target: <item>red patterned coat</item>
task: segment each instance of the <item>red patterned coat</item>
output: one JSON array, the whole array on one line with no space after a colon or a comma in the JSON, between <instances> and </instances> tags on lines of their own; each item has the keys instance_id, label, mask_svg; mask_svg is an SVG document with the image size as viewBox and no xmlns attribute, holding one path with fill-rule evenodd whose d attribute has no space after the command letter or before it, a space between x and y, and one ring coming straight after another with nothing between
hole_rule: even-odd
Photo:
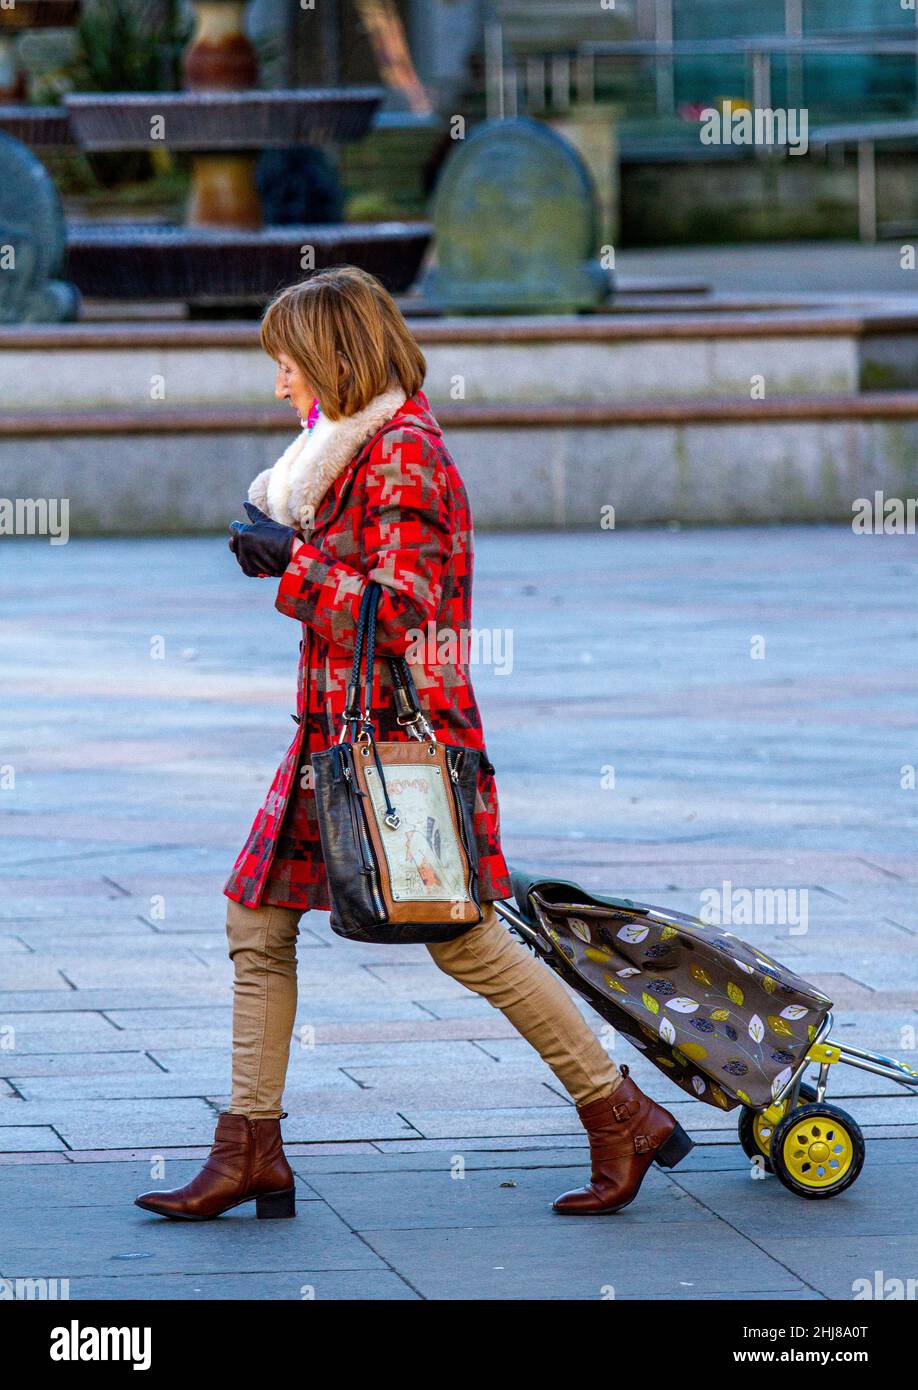
<instances>
[{"instance_id":1,"label":"red patterned coat","mask_svg":"<svg viewBox=\"0 0 918 1390\"><path fill-rule=\"evenodd\" d=\"M439 739L483 751L474 819L479 855L481 901L510 896L509 871L501 851L498 797L468 666L463 660L470 634L473 567L472 520L466 490L423 391L419 391L352 457L317 507L313 531L280 580L275 607L303 625L298 682L298 728L223 890L228 897L247 906L273 905L328 910L331 906L316 817L309 755L337 741L352 666L357 617L368 578L380 584L371 707L379 740L404 740L410 737L396 722L387 655L408 655L420 702ZM437 637L422 644L423 661L415 660L418 630Z\"/></svg>"}]
</instances>

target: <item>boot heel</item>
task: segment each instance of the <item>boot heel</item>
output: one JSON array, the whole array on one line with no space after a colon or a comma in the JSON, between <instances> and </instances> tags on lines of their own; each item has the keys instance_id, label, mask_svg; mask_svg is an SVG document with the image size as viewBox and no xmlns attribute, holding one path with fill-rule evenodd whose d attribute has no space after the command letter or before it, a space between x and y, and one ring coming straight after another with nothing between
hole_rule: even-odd
<instances>
[{"instance_id":1,"label":"boot heel","mask_svg":"<svg viewBox=\"0 0 918 1390\"><path fill-rule=\"evenodd\" d=\"M695 1145L678 1121L674 1129L655 1155L655 1162L662 1167L672 1168L685 1158Z\"/></svg>"},{"instance_id":2,"label":"boot heel","mask_svg":"<svg viewBox=\"0 0 918 1390\"><path fill-rule=\"evenodd\" d=\"M284 1191L256 1196L256 1217L262 1219L273 1219L294 1217L296 1213L295 1200L295 1187Z\"/></svg>"}]
</instances>

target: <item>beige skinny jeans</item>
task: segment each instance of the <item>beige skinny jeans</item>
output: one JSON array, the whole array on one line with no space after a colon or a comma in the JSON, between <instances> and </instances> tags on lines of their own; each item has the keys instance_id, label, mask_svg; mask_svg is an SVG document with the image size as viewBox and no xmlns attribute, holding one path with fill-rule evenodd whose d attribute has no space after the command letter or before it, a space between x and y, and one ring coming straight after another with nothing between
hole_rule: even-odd
<instances>
[{"instance_id":1,"label":"beige skinny jeans","mask_svg":"<svg viewBox=\"0 0 918 1390\"><path fill-rule=\"evenodd\" d=\"M566 986L504 927L491 902L483 904L484 920L452 941L426 946L438 967L500 1010L543 1058L578 1106L612 1093L621 1081L621 1073L587 1025ZM255 1118L280 1118L297 1002L296 941L301 910L279 907L249 908L229 900L227 919L229 954L234 963L232 1095L229 1111Z\"/></svg>"}]
</instances>

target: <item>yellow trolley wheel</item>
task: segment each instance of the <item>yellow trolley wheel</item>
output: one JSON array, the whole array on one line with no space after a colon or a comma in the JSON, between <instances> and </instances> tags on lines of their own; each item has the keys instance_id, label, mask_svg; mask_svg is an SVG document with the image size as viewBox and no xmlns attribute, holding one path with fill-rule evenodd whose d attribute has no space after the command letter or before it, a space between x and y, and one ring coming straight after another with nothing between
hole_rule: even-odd
<instances>
[{"instance_id":1,"label":"yellow trolley wheel","mask_svg":"<svg viewBox=\"0 0 918 1390\"><path fill-rule=\"evenodd\" d=\"M850 1187L859 1175L865 1158L865 1145L862 1133L852 1117L843 1110L824 1101L795 1108L779 1122L772 1136L770 1157L776 1177L791 1191L808 1199L823 1199L835 1196Z\"/></svg>"},{"instance_id":2,"label":"yellow trolley wheel","mask_svg":"<svg viewBox=\"0 0 918 1390\"><path fill-rule=\"evenodd\" d=\"M775 1172L770 1157L770 1148L773 1132L776 1125L767 1119L764 1112L743 1106L738 1121L738 1137L745 1154L749 1159L759 1161L762 1167L769 1173ZM796 1103L798 1107L814 1102L817 1095L815 1087L803 1081L800 1085ZM786 1102L782 1102L782 1117L787 1113Z\"/></svg>"}]
</instances>

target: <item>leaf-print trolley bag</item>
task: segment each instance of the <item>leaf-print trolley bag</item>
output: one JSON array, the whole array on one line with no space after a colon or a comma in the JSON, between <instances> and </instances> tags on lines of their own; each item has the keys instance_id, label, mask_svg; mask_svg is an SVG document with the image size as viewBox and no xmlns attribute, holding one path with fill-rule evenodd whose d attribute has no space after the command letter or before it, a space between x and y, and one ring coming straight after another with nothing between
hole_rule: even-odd
<instances>
[{"instance_id":1,"label":"leaf-print trolley bag","mask_svg":"<svg viewBox=\"0 0 918 1390\"><path fill-rule=\"evenodd\" d=\"M674 1083L693 1096L726 1111L740 1104L761 1108L782 1097L803 1067L809 1047L825 1033L832 1001L805 980L731 933L690 916L627 900L589 893L570 882L520 877L516 900L526 901L559 974Z\"/></svg>"},{"instance_id":2,"label":"leaf-print trolley bag","mask_svg":"<svg viewBox=\"0 0 918 1390\"><path fill-rule=\"evenodd\" d=\"M371 711L376 612L381 591L378 582L367 583L358 618L353 670L338 744L311 756L319 830L332 903L330 925L337 935L366 942L387 943L441 942L456 938L483 919L479 897L478 854L473 822L480 756L478 750L439 741L422 710L406 659L388 657L398 721L413 737L404 741L376 741ZM366 646L364 715L359 713L360 673L364 642Z\"/></svg>"}]
</instances>

